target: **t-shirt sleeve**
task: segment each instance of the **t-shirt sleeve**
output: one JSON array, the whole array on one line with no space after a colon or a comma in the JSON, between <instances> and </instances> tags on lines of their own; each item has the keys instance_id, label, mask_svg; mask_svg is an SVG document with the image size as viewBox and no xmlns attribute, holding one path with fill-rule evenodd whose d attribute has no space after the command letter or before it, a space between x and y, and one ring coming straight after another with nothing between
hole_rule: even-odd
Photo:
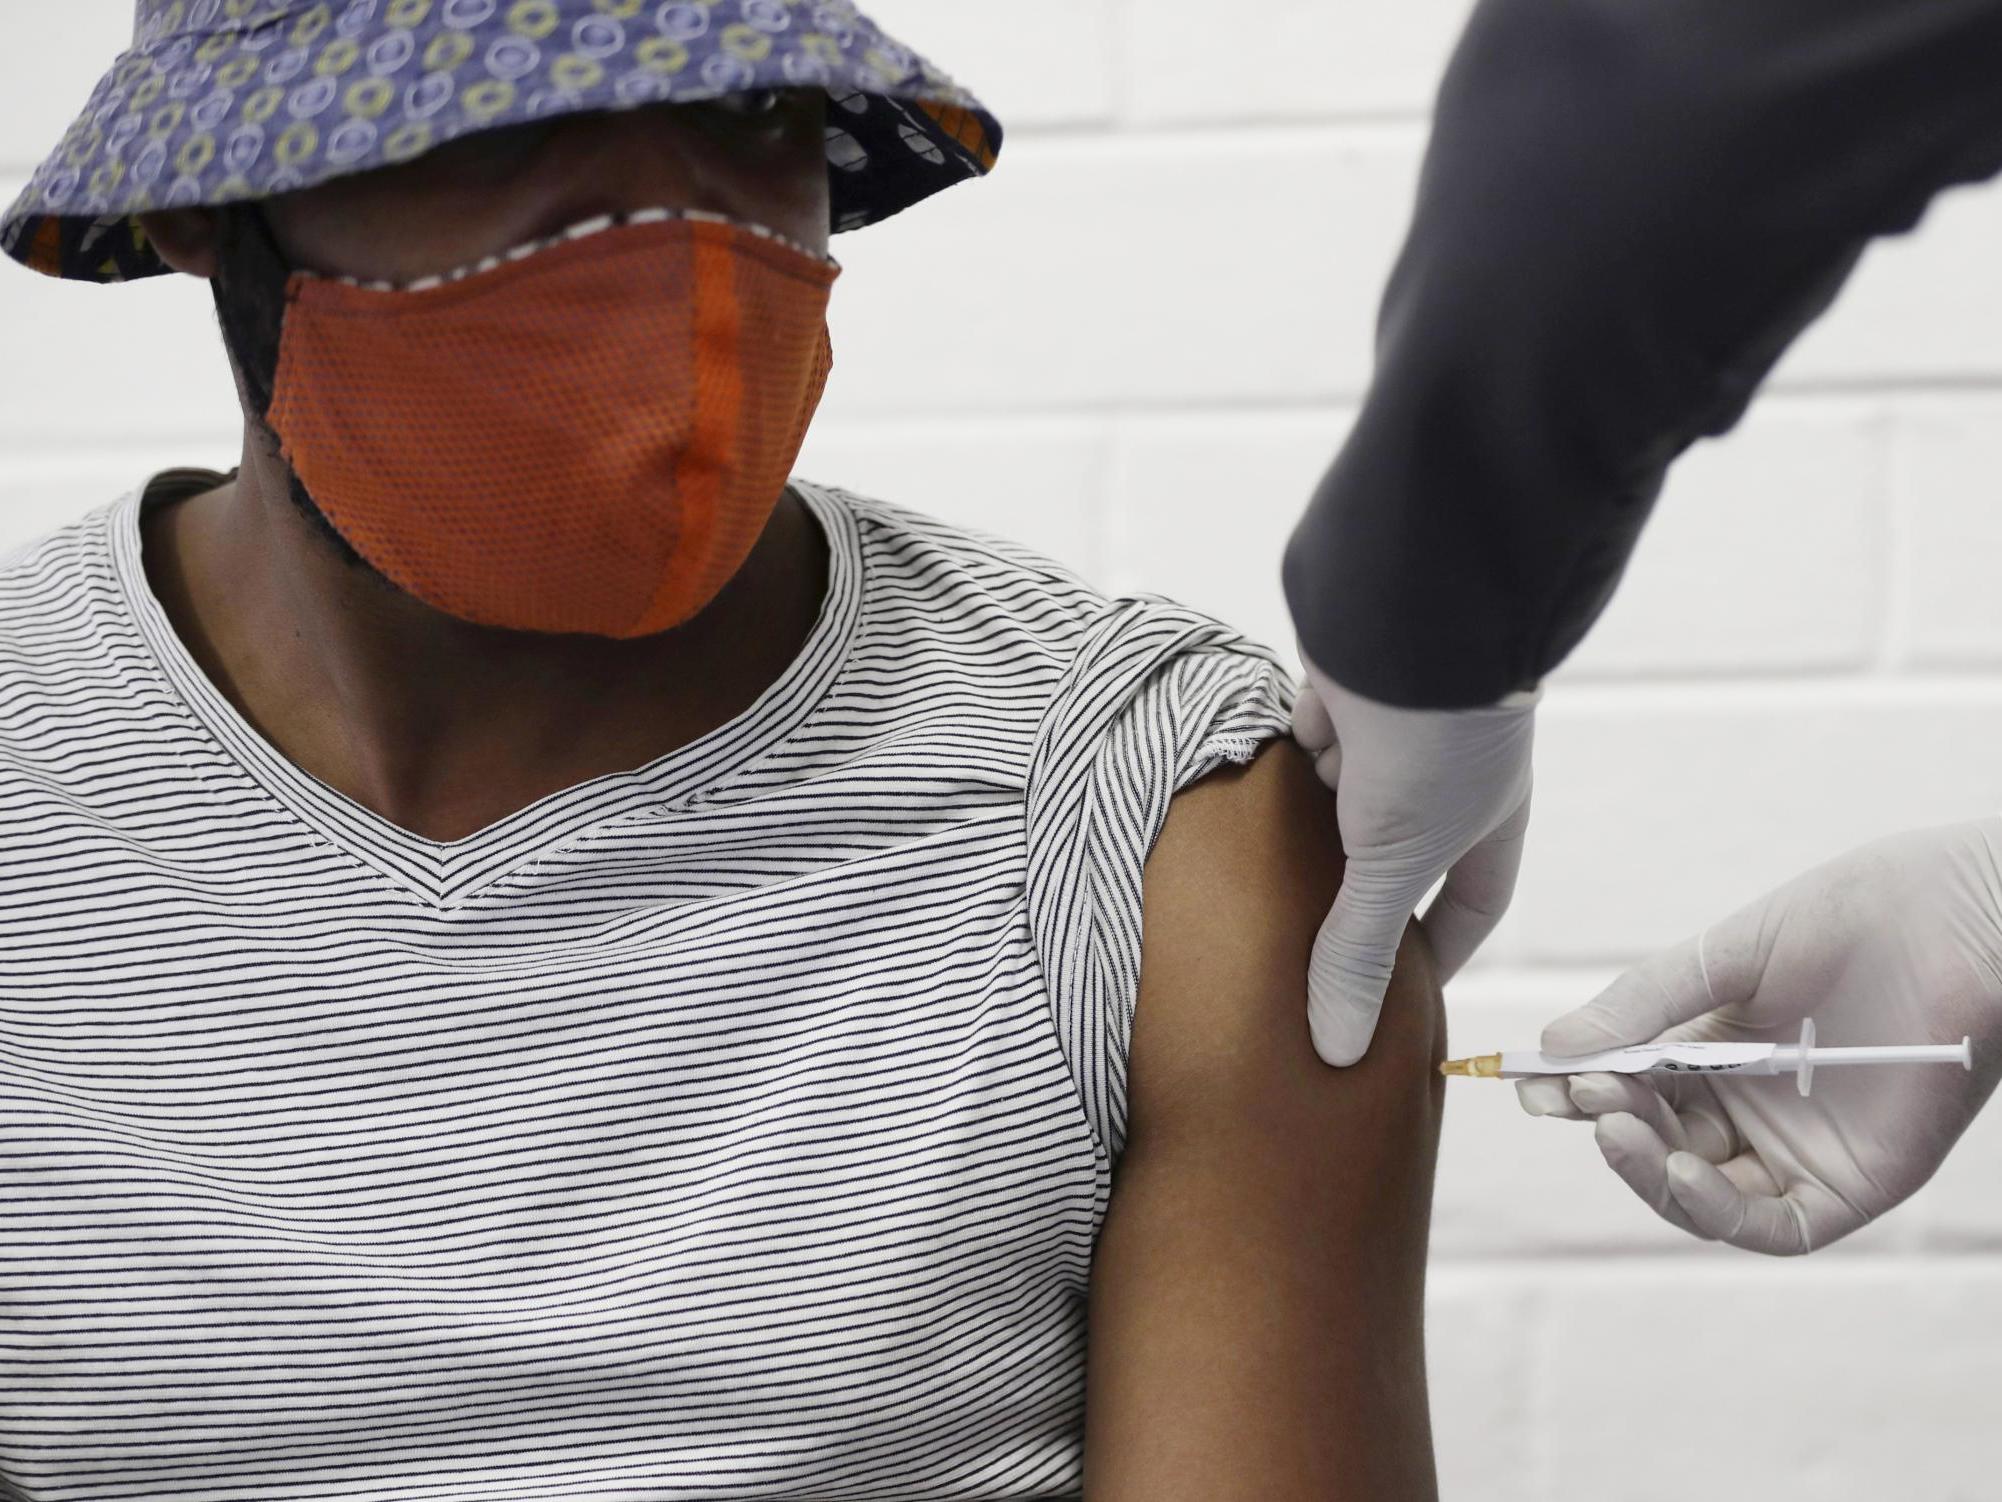
<instances>
[{"instance_id":1,"label":"t-shirt sleeve","mask_svg":"<svg viewBox=\"0 0 2002 1502\"><path fill-rule=\"evenodd\" d=\"M1154 596L1115 600L1089 632L1041 721L1031 754L1027 790L1028 913L1058 1036L1096 1138L1112 1163L1125 1143L1127 1057L1140 971L1143 868L1175 794L1225 762L1247 764L1264 743L1288 733L1297 686L1274 652L1214 618Z\"/></svg>"}]
</instances>

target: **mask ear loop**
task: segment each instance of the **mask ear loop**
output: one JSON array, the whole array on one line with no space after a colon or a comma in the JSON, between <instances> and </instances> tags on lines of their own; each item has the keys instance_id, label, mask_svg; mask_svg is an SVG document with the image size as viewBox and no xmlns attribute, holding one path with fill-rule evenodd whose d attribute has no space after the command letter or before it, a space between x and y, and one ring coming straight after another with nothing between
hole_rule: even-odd
<instances>
[{"instance_id":1,"label":"mask ear loop","mask_svg":"<svg viewBox=\"0 0 2002 1502\"><path fill-rule=\"evenodd\" d=\"M262 200L247 200L239 205L242 212L240 217L249 227L271 262L285 269L288 277L295 269L276 239L263 208Z\"/></svg>"},{"instance_id":2,"label":"mask ear loop","mask_svg":"<svg viewBox=\"0 0 2002 1502\"><path fill-rule=\"evenodd\" d=\"M220 208L219 265L211 290L225 339L236 360L256 414L267 423L275 385L288 285L295 270L277 242L259 203L250 201Z\"/></svg>"},{"instance_id":3,"label":"mask ear loop","mask_svg":"<svg viewBox=\"0 0 2002 1502\"><path fill-rule=\"evenodd\" d=\"M273 455L283 455L283 443L270 422L289 288L295 270L274 235L258 202L247 201L219 208L218 270L210 285L225 343L242 383L246 404ZM346 565L375 576L375 572L327 518L287 464L286 487L293 504Z\"/></svg>"}]
</instances>

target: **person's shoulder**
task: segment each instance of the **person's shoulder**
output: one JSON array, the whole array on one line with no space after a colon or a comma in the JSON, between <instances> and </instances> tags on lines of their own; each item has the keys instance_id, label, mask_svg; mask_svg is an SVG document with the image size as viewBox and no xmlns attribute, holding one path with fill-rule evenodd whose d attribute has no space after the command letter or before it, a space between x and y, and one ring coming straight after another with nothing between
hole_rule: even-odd
<instances>
[{"instance_id":1,"label":"person's shoulder","mask_svg":"<svg viewBox=\"0 0 2002 1502\"><path fill-rule=\"evenodd\" d=\"M12 543L0 542L0 632L6 631L9 625L57 609L65 596L72 594L89 579L101 578L108 558L108 528L119 508L135 503L136 492L127 493Z\"/></svg>"},{"instance_id":2,"label":"person's shoulder","mask_svg":"<svg viewBox=\"0 0 2002 1502\"><path fill-rule=\"evenodd\" d=\"M1195 1109L1213 1106L1218 1088L1234 1084L1282 1100L1281 1085L1297 1089L1300 1110L1335 1107L1382 1087L1433 1094L1435 1082L1417 1062L1439 1056L1444 1044L1440 989L1422 933L1411 924L1399 956L1376 1044L1362 1066L1338 1071L1319 1062L1308 1030L1307 975L1315 939L1341 885L1345 863L1334 793L1320 781L1310 756L1288 737L1270 740L1242 764L1222 766L1175 797L1145 868L1142 972L1131 1068L1136 1113L1149 1101ZM1226 973L1235 979L1216 989L1210 981Z\"/></svg>"},{"instance_id":3,"label":"person's shoulder","mask_svg":"<svg viewBox=\"0 0 2002 1502\"><path fill-rule=\"evenodd\" d=\"M118 529L126 521L122 508L136 506L140 492L132 491L101 503L43 531L0 546L0 679L17 692L17 707L38 694L64 695L73 703L79 667L97 661L132 622L119 574Z\"/></svg>"},{"instance_id":4,"label":"person's shoulder","mask_svg":"<svg viewBox=\"0 0 2002 1502\"><path fill-rule=\"evenodd\" d=\"M894 581L907 589L913 582L944 593L960 591L1016 600L1024 611L1055 612L1077 621L1096 617L1106 610L1109 596L1075 570L1030 546L985 529L954 521L912 505L854 492L841 486L814 482L796 482L851 521L866 563L873 566L878 587Z\"/></svg>"},{"instance_id":5,"label":"person's shoulder","mask_svg":"<svg viewBox=\"0 0 2002 1502\"><path fill-rule=\"evenodd\" d=\"M815 482L803 482L850 513L860 527L887 542L922 547L978 561L1003 572L1026 575L1104 597L1072 568L1027 545L984 528L949 520L943 515L901 502L864 494L837 485Z\"/></svg>"},{"instance_id":6,"label":"person's shoulder","mask_svg":"<svg viewBox=\"0 0 2002 1502\"><path fill-rule=\"evenodd\" d=\"M1156 593L1112 593L1063 562L1019 541L906 504L855 492L837 485L795 480L795 484L843 522L864 565L865 587L880 604L900 600L934 609L937 620L978 613L1007 621L1069 662L1072 675L1096 681L1148 657L1160 662L1193 650L1227 650L1261 658L1284 676L1278 653L1209 613Z\"/></svg>"}]
</instances>

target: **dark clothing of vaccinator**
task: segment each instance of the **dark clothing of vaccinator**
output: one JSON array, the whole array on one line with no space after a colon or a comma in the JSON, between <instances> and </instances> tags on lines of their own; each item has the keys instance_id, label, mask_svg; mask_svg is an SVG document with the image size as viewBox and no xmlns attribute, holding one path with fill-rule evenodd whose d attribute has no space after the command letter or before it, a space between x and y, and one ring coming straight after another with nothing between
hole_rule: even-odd
<instances>
[{"instance_id":1,"label":"dark clothing of vaccinator","mask_svg":"<svg viewBox=\"0 0 2002 1502\"><path fill-rule=\"evenodd\" d=\"M1348 689L1410 708L1470 708L1534 685L1576 645L1608 602L1673 460L1698 438L1728 432L1785 348L1832 302L1871 239L1912 229L1940 190L2002 169L2002 0L1481 0L1443 80L1412 223L1380 308L1376 372L1353 432L1292 538L1283 564L1286 594L1308 656Z\"/></svg>"}]
</instances>

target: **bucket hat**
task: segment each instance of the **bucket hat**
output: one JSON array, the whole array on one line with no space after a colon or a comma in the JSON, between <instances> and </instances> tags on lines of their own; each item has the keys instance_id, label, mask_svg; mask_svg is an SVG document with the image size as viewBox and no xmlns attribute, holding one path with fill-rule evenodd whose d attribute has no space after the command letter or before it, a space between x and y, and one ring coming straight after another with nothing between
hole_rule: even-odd
<instances>
[{"instance_id":1,"label":"bucket hat","mask_svg":"<svg viewBox=\"0 0 2002 1502\"><path fill-rule=\"evenodd\" d=\"M882 31L848 0L138 0L134 43L101 79L77 119L0 221L0 250L34 270L69 279L118 283L167 272L133 216L147 211L267 198L409 159L466 134L564 113L697 101L749 89L823 87L829 95L827 146L834 232L869 225L993 166L1003 137L999 121L950 77Z\"/></svg>"}]
</instances>

